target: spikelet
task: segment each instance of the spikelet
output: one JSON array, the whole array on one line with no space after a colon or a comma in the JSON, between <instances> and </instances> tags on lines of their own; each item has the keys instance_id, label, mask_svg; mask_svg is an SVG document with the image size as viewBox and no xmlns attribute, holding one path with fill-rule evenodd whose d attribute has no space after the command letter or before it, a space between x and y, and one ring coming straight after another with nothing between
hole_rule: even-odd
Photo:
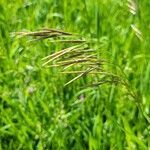
<instances>
[{"instance_id":1,"label":"spikelet","mask_svg":"<svg viewBox=\"0 0 150 150\"><path fill-rule=\"evenodd\" d=\"M132 13L134 15L138 14L137 13L137 5L135 1L136 0L128 0L127 5L129 9L130 13Z\"/></svg>"},{"instance_id":2,"label":"spikelet","mask_svg":"<svg viewBox=\"0 0 150 150\"><path fill-rule=\"evenodd\" d=\"M131 27L135 34L141 42L142 40L143 42L143 37L142 33L136 26L132 24Z\"/></svg>"}]
</instances>

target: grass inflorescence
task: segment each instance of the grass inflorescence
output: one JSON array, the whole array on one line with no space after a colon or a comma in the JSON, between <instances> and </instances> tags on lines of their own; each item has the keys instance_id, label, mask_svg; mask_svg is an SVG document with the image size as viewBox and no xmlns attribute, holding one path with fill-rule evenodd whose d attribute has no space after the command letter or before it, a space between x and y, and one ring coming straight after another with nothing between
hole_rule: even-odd
<instances>
[{"instance_id":1,"label":"grass inflorescence","mask_svg":"<svg viewBox=\"0 0 150 150\"><path fill-rule=\"evenodd\" d=\"M50 0L22 1L13 1L1 0L0 3L0 149L4 150L19 149L52 149L57 150L78 149L101 150L113 149L122 150L126 149L131 150L146 150L150 148L150 96L149 92L150 86L150 61L149 51L150 47L149 43L150 39L149 22L150 24L149 9L150 3L146 0L124 0L120 1L112 0L94 0L54 1Z\"/></svg>"}]
</instances>

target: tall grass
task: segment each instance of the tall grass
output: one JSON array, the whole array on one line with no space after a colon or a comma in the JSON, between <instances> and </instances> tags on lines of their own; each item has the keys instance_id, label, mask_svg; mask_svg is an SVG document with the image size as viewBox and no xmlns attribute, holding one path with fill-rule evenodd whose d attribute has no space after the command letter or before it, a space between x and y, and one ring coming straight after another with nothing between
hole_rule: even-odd
<instances>
[{"instance_id":1,"label":"tall grass","mask_svg":"<svg viewBox=\"0 0 150 150\"><path fill-rule=\"evenodd\" d=\"M150 145L149 113L150 103L150 97L149 93L150 83L149 39L149 8L150 4L147 0L139 1L118 1L114 0L100 1L89 0L63 1L17 1L16 3L2 0L0 3L0 90L0 149L100 149L149 149ZM28 36L28 40L24 38L19 38L10 37L10 33L19 31L24 31L18 34L19 37ZM59 29L67 31L66 33ZM42 28L42 30L34 31Z\"/></svg>"}]
</instances>

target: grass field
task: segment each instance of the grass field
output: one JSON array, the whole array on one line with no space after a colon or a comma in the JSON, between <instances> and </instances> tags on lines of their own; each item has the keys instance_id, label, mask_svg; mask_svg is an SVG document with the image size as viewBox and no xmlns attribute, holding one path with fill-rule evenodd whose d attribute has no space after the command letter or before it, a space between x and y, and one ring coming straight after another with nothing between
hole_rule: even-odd
<instances>
[{"instance_id":1,"label":"grass field","mask_svg":"<svg viewBox=\"0 0 150 150\"><path fill-rule=\"evenodd\" d=\"M84 150L125 150L150 150L150 0L15 0L0 0L0 150ZM51 42L47 39L34 42L28 42L33 39L29 37L18 38L12 35L13 32L28 31L35 31L44 28L53 28L80 35L77 38L83 39L89 42L91 48L95 49L94 53L99 61L103 59L107 62L105 65L105 70L120 77L128 82L128 86L124 86L113 82L94 86L86 86L99 79L99 73L95 76L90 74L85 75L66 86L63 86L77 75L75 74L62 74L60 68L54 67L42 67L42 58L68 47L75 45L71 43ZM75 71L76 65L70 70ZM134 92L135 97L130 94Z\"/></svg>"}]
</instances>

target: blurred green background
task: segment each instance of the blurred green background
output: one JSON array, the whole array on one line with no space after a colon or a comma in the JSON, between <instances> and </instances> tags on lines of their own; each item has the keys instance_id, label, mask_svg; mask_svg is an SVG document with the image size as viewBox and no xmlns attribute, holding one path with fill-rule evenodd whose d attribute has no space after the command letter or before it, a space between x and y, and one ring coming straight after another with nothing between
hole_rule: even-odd
<instances>
[{"instance_id":1,"label":"blurred green background","mask_svg":"<svg viewBox=\"0 0 150 150\"><path fill-rule=\"evenodd\" d=\"M71 0L1 0L0 3L0 150L13 150L17 149L24 150L36 149L41 150L84 150L88 149L93 150L122 150L126 149L131 150L145 150L150 149L150 125L143 116L144 113L150 116L150 21L150 0L144 0ZM48 42L48 40L30 43L25 38L19 39L11 36L11 32L24 31L33 31L44 27L60 29L68 32L77 33L88 39L93 39L97 41L96 44L98 48L97 53L104 53L104 57L114 64L112 71L117 72L115 65L120 67L125 74L131 85L138 94L141 100L143 112L139 110L135 102L127 96L122 87L118 85L103 85L97 88L92 88L80 89L80 86L86 85L91 78L81 79L66 87L62 86L72 77L60 74L58 68L41 68L41 59L47 55L59 50L63 47L62 44Z\"/></svg>"}]
</instances>

